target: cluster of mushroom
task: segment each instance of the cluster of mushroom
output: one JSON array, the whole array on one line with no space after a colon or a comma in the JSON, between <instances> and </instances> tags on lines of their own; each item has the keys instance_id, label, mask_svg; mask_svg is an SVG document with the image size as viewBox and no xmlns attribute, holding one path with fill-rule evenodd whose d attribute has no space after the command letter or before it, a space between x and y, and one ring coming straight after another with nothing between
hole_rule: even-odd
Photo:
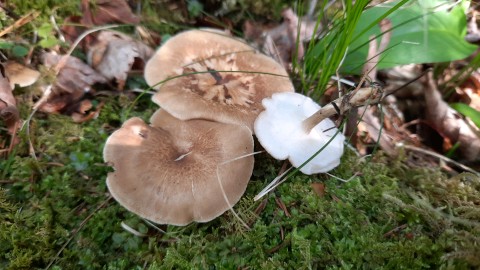
<instances>
[{"instance_id":1,"label":"cluster of mushroom","mask_svg":"<svg viewBox=\"0 0 480 270\"><path fill-rule=\"evenodd\" d=\"M253 129L268 152L280 146L268 144L273 140L262 136L268 133L282 133L286 136L298 136L287 129L291 126L281 129L283 119L273 125L268 123L269 98L283 93L293 95L294 88L284 68L272 59L258 52L243 41L216 30L190 30L178 34L167 41L148 62L145 69L145 78L148 84L157 90L152 99L161 107L150 119L150 125L137 118L130 119L108 138L104 150L104 160L116 169L107 176L107 185L113 197L126 208L142 217L161 224L185 225L192 222L207 222L219 216L238 202L245 191L253 170ZM132 167L143 172L140 176L128 168ZM263 120L255 122L261 112ZM311 142L302 137L305 143ZM329 166L336 166L334 161ZM332 124L324 127L329 129Z\"/></svg>"},{"instance_id":2,"label":"cluster of mushroom","mask_svg":"<svg viewBox=\"0 0 480 270\"><path fill-rule=\"evenodd\" d=\"M252 133L254 120L262 110L262 100L276 92L294 91L285 69L272 59L259 53L242 41L218 31L192 30L178 34L167 41L148 62L145 69L145 80L158 91L152 98L161 108L150 118L150 126L138 118L132 118L110 136L104 149L104 159L116 169L107 176L107 185L113 197L125 207L140 216L161 224L185 225L193 221L206 222L220 215L239 201L245 190L253 170L253 140ZM122 164L142 170L143 174L138 176Z\"/></svg>"}]
</instances>

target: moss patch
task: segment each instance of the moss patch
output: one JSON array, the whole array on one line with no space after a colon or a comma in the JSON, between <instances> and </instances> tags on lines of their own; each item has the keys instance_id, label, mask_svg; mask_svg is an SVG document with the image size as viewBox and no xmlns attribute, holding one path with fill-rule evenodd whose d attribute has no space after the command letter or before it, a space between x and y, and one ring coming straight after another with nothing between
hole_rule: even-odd
<instances>
[{"instance_id":1,"label":"moss patch","mask_svg":"<svg viewBox=\"0 0 480 270\"><path fill-rule=\"evenodd\" d=\"M155 228L109 199L105 183L106 175L111 169L103 164L102 155L103 144L110 133L121 124L121 116L128 100L124 97L108 101L99 118L83 125L73 124L68 117L51 115L47 116L38 115L32 122L31 138L35 146L37 160L30 155L26 144L17 146L17 155L0 161L2 176L2 189L0 196L0 268L11 269L44 268L50 264L53 269L133 269L146 267L150 269L233 268L244 267L272 269L347 268L410 269L452 267L459 269L479 266L480 206L480 179L470 174L463 174L450 178L435 170L405 167L401 161L392 162L378 154L371 162L359 161L354 155L347 155L333 174L346 179L356 173L360 174L346 184L324 175L312 176L297 175L282 185L264 201L254 202L252 198L273 177L282 164L263 154L257 156L254 176L244 197L235 209L251 227L249 231L229 212L209 223L189 225L185 227L161 226L166 234ZM134 109L132 114L147 120L156 106L146 106L142 113ZM311 183L323 183L326 192L320 196L311 189ZM139 237L122 228L121 222L146 236ZM261 211L254 212L261 203L266 207ZM282 202L287 212L281 209Z\"/></svg>"}]
</instances>

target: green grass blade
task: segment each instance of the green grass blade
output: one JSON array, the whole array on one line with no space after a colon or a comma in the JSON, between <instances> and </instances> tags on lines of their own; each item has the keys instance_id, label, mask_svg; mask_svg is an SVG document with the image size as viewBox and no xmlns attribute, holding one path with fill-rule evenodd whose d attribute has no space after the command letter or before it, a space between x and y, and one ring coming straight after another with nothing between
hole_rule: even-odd
<instances>
[{"instance_id":1,"label":"green grass blade","mask_svg":"<svg viewBox=\"0 0 480 270\"><path fill-rule=\"evenodd\" d=\"M477 110L465 104L461 103L452 103L454 104L450 104L450 106L461 114L465 116L470 118L479 129L480 127L480 111Z\"/></svg>"}]
</instances>

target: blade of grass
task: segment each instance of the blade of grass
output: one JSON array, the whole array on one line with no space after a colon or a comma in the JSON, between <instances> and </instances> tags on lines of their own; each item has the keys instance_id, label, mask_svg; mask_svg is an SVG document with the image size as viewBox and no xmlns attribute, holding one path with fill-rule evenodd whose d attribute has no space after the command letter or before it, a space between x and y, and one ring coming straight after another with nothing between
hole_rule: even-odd
<instances>
[{"instance_id":1,"label":"blade of grass","mask_svg":"<svg viewBox=\"0 0 480 270\"><path fill-rule=\"evenodd\" d=\"M465 116L470 118L479 129L480 127L480 111L476 110L473 108L465 104L461 103L454 103L449 105L458 112Z\"/></svg>"}]
</instances>

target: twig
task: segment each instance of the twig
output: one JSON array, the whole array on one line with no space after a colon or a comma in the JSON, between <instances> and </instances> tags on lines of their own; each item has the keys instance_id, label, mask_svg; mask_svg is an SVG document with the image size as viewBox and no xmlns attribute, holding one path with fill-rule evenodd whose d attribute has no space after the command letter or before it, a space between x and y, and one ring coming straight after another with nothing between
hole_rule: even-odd
<instances>
[{"instance_id":1,"label":"twig","mask_svg":"<svg viewBox=\"0 0 480 270\"><path fill-rule=\"evenodd\" d=\"M406 228L407 228L407 224L402 224L404 225L401 225L389 231L383 235L386 238Z\"/></svg>"},{"instance_id":2,"label":"twig","mask_svg":"<svg viewBox=\"0 0 480 270\"><path fill-rule=\"evenodd\" d=\"M11 25L0 32L0 37L4 36L4 35L9 33L14 30L28 23L33 20L39 15L40 15L40 12L36 11L32 11L19 19L20 20L15 21L14 24Z\"/></svg>"},{"instance_id":3,"label":"twig","mask_svg":"<svg viewBox=\"0 0 480 270\"><path fill-rule=\"evenodd\" d=\"M405 145L401 143L397 143L395 147L401 147L410 150L418 152L435 157L446 162L448 162L455 165L464 170L472 173L480 177L480 173L471 168L453 160L449 158L434 152L421 148L409 145Z\"/></svg>"},{"instance_id":4,"label":"twig","mask_svg":"<svg viewBox=\"0 0 480 270\"><path fill-rule=\"evenodd\" d=\"M50 20L52 24L57 32L59 36L60 41L65 42L66 42L66 40L59 27L57 23L56 22L54 15L53 14L50 16Z\"/></svg>"},{"instance_id":5,"label":"twig","mask_svg":"<svg viewBox=\"0 0 480 270\"><path fill-rule=\"evenodd\" d=\"M128 232L138 237L142 237L141 238L148 236L147 235L138 231L134 229L128 225L123 221L121 223L121 227Z\"/></svg>"},{"instance_id":6,"label":"twig","mask_svg":"<svg viewBox=\"0 0 480 270\"><path fill-rule=\"evenodd\" d=\"M107 205L112 198L110 194L106 200L105 200L91 213L82 221L77 229L73 231L71 236L70 237L64 244L47 266L45 269L48 270L55 262L63 251L73 239L77 234L84 226L94 215L94 214L106 205Z\"/></svg>"},{"instance_id":7,"label":"twig","mask_svg":"<svg viewBox=\"0 0 480 270\"><path fill-rule=\"evenodd\" d=\"M291 217L291 215L288 210L286 206L283 201L282 201L280 197L276 196L275 197L275 201L278 207L280 207L280 209L284 212L285 216L290 217Z\"/></svg>"},{"instance_id":8,"label":"twig","mask_svg":"<svg viewBox=\"0 0 480 270\"><path fill-rule=\"evenodd\" d=\"M357 90L349 93L342 97L337 99L323 107L311 116L304 120L302 124L304 129L309 132L319 123L325 119L336 114L342 114L347 111L353 108L358 107L364 106L368 104L374 104L380 102L384 96L384 94L381 88L373 84L372 87L360 88Z\"/></svg>"}]
</instances>

